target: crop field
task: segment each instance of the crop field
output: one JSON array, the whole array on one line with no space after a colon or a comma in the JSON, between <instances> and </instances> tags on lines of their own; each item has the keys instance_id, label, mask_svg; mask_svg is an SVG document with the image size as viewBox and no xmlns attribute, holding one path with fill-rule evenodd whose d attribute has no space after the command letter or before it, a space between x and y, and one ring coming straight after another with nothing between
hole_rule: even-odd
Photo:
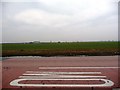
<instances>
[{"instance_id":1,"label":"crop field","mask_svg":"<svg viewBox=\"0 0 120 90\"><path fill-rule=\"evenodd\" d=\"M10 44L6 43L7 44L2 44L2 56L68 56L85 55L116 55L120 54L118 52L118 42L48 42L46 43L14 43Z\"/></svg>"}]
</instances>

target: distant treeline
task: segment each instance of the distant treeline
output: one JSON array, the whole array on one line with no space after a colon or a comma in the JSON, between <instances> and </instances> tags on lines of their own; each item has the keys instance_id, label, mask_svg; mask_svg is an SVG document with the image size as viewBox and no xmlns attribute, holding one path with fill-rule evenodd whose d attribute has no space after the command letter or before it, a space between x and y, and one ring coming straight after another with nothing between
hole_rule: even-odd
<instances>
[{"instance_id":1,"label":"distant treeline","mask_svg":"<svg viewBox=\"0 0 120 90\"><path fill-rule=\"evenodd\" d=\"M2 46L2 56L69 56L86 55L96 55L94 56L103 55L119 55L119 51L118 46L119 46L117 41L103 41L99 42L35 42L19 43L3 43Z\"/></svg>"},{"instance_id":2,"label":"distant treeline","mask_svg":"<svg viewBox=\"0 0 120 90\"><path fill-rule=\"evenodd\" d=\"M7 42L9 43L5 42L0 43L1 44L28 44L41 43L74 43L87 42L120 42L120 41L116 41L110 40L112 41L70 41L72 42L64 41L53 41L45 42L37 41L25 42Z\"/></svg>"}]
</instances>

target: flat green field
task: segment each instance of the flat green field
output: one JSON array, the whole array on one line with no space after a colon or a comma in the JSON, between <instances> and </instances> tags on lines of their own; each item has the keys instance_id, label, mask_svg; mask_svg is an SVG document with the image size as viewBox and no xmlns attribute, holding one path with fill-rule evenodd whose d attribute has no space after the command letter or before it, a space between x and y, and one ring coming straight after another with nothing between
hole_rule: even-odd
<instances>
[{"instance_id":1,"label":"flat green field","mask_svg":"<svg viewBox=\"0 0 120 90\"><path fill-rule=\"evenodd\" d=\"M85 55L116 55L120 54L118 52L118 42L65 42L57 43L53 42L51 43L30 43L32 44L28 43L24 44L25 43L9 44L2 44L2 49L3 55L1 56L68 56Z\"/></svg>"}]
</instances>

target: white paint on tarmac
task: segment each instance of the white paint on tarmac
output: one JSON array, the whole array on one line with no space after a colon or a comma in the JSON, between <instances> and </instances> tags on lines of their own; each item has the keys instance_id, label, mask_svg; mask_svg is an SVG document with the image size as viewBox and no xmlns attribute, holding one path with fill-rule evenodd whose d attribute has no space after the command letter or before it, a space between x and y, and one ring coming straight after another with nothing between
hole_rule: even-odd
<instances>
[{"instance_id":1,"label":"white paint on tarmac","mask_svg":"<svg viewBox=\"0 0 120 90\"><path fill-rule=\"evenodd\" d=\"M85 81L102 81L105 83L101 84L22 84L18 82L24 81L28 81L31 80L29 81L36 80L37 81L42 79L16 79L11 82L10 83L11 86L18 86L29 87L27 86L32 87L110 87L114 85L115 84L111 81L106 79L78 79L76 80ZM48 79L51 80L63 80L61 79ZM71 80L69 79L63 79L66 80Z\"/></svg>"},{"instance_id":2,"label":"white paint on tarmac","mask_svg":"<svg viewBox=\"0 0 120 90\"><path fill-rule=\"evenodd\" d=\"M36 79L40 78L38 79L43 78L49 78L47 79L52 78L60 78L58 79L67 78L75 78L73 79L80 78L106 78L106 76L82 76L84 75L79 76L67 75L51 75L47 76L19 76L19 78L27 79L25 78L29 79L33 78L31 79L35 79L38 78Z\"/></svg>"},{"instance_id":3,"label":"white paint on tarmac","mask_svg":"<svg viewBox=\"0 0 120 90\"><path fill-rule=\"evenodd\" d=\"M35 76L45 76L50 74L28 74L26 73L22 75L24 75Z\"/></svg>"},{"instance_id":4,"label":"white paint on tarmac","mask_svg":"<svg viewBox=\"0 0 120 90\"><path fill-rule=\"evenodd\" d=\"M101 74L101 72L47 72L35 71L26 71L26 74ZM23 75L25 75L24 73Z\"/></svg>"},{"instance_id":5,"label":"white paint on tarmac","mask_svg":"<svg viewBox=\"0 0 120 90\"><path fill-rule=\"evenodd\" d=\"M39 67L39 69L107 69L105 68L111 69L115 69L120 68L120 67Z\"/></svg>"},{"instance_id":6,"label":"white paint on tarmac","mask_svg":"<svg viewBox=\"0 0 120 90\"><path fill-rule=\"evenodd\" d=\"M115 69L119 67L38 67L40 68L38 69L43 69L48 70L47 72L35 71L27 71L23 74L21 75L23 76L19 76L19 79L16 79L10 82L11 87L12 86L16 86L31 87L110 87L114 85L114 81L113 83L112 81L107 79L107 76L101 75L103 73L99 72L94 72L96 71L90 72L59 72L61 71L55 72L49 72L50 69L93 69L110 68L114 69L115 68ZM45 84L39 83L41 84L30 83L24 84L26 83L19 83L22 81L46 81L44 80L55 81L57 82L57 80L64 81L70 81L70 80L74 81L78 81L89 82L86 84L66 84L68 83L62 84L50 84L52 83L47 84L43 83ZM98 83L92 84L94 83L88 83L91 81L95 81L104 82L101 84L102 83Z\"/></svg>"}]
</instances>

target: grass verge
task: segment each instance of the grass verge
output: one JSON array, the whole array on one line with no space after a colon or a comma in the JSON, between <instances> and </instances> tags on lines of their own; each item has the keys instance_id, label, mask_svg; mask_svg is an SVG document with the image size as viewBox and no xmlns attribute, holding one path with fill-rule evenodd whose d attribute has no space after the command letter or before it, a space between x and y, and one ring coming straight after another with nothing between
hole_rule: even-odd
<instances>
[{"instance_id":1,"label":"grass verge","mask_svg":"<svg viewBox=\"0 0 120 90\"><path fill-rule=\"evenodd\" d=\"M64 42L60 43L61 42L57 43L25 43L27 44L22 43L2 44L2 56L69 56L86 55L96 56L103 55L101 56L108 55L117 55L119 54L118 49L118 42Z\"/></svg>"}]
</instances>

